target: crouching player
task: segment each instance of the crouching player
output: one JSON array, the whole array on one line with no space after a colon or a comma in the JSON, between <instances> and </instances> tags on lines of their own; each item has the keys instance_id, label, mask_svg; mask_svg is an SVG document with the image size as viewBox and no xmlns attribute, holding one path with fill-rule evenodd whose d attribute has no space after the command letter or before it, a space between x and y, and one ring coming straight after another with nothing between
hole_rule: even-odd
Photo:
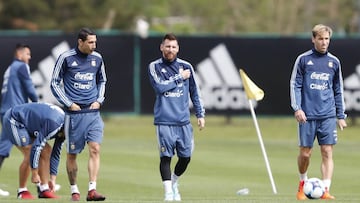
<instances>
[{"instance_id":1,"label":"crouching player","mask_svg":"<svg viewBox=\"0 0 360 203\"><path fill-rule=\"evenodd\" d=\"M38 185L38 198L59 198L55 195L54 190L55 182L60 158L61 148L65 138L63 131L64 117L64 113L62 109L54 105L43 103L28 103L13 107L6 112L3 118L2 139L8 139L21 151L24 156L24 158L19 168L19 180L18 199L35 199L27 189L26 184L28 176L25 170L31 170L32 177L31 180ZM53 149L47 142L52 139L55 139L53 146ZM49 173L50 175L50 182L49 179Z\"/></svg>"}]
</instances>

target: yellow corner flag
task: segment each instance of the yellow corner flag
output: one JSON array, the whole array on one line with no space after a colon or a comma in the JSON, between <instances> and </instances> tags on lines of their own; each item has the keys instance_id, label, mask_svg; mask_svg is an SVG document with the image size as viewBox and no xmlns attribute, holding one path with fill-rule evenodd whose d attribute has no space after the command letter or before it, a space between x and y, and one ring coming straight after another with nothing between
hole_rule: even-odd
<instances>
[{"instance_id":1,"label":"yellow corner flag","mask_svg":"<svg viewBox=\"0 0 360 203\"><path fill-rule=\"evenodd\" d=\"M254 99L258 101L263 99L264 95L264 93L262 89L261 89L252 81L250 79L242 69L240 69L240 74L244 87L246 94L249 100L250 99Z\"/></svg>"}]
</instances>

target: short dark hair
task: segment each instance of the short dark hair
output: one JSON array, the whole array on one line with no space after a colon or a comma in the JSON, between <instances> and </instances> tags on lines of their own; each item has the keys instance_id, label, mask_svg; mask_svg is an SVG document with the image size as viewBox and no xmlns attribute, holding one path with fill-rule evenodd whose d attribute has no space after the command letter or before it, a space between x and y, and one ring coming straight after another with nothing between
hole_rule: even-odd
<instances>
[{"instance_id":1,"label":"short dark hair","mask_svg":"<svg viewBox=\"0 0 360 203\"><path fill-rule=\"evenodd\" d=\"M78 39L81 39L82 41L86 41L88 35L96 35L96 33L92 30L89 28L83 27L85 28L81 28L78 34Z\"/></svg>"},{"instance_id":2,"label":"short dark hair","mask_svg":"<svg viewBox=\"0 0 360 203\"><path fill-rule=\"evenodd\" d=\"M166 36L163 37L162 43L163 42L166 40L174 40L178 41L176 36L172 33L168 33L164 35Z\"/></svg>"},{"instance_id":3,"label":"short dark hair","mask_svg":"<svg viewBox=\"0 0 360 203\"><path fill-rule=\"evenodd\" d=\"M27 44L21 43L17 43L15 47L15 50L20 50L25 48L29 48L30 50L30 46Z\"/></svg>"}]
</instances>

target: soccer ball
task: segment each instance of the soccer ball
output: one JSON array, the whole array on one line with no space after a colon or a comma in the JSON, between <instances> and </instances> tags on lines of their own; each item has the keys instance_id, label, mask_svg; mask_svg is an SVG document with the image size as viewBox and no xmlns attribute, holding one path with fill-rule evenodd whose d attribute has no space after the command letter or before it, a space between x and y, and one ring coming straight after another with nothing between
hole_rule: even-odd
<instances>
[{"instance_id":1,"label":"soccer ball","mask_svg":"<svg viewBox=\"0 0 360 203\"><path fill-rule=\"evenodd\" d=\"M318 199L322 197L325 192L325 187L323 183L320 179L316 178L310 178L305 181L303 188L304 194L305 194L307 198L312 199Z\"/></svg>"}]
</instances>

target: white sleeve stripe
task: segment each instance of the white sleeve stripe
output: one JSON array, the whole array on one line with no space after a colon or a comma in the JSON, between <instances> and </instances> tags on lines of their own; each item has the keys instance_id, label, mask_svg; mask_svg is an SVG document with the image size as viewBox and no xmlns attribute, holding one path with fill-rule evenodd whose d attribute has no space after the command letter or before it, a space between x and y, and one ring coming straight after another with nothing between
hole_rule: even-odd
<instances>
[{"instance_id":1,"label":"white sleeve stripe","mask_svg":"<svg viewBox=\"0 0 360 203\"><path fill-rule=\"evenodd\" d=\"M52 79L51 85L53 88L58 97L66 106L70 106L72 103L72 101L68 99L68 98L65 94L64 90L60 87L60 83L59 85L56 80L58 77L63 64L65 59L69 56L75 55L76 53L77 52L73 49L61 55L60 56L58 60L54 69L53 76L52 75L53 81Z\"/></svg>"},{"instance_id":2,"label":"white sleeve stripe","mask_svg":"<svg viewBox=\"0 0 360 203\"><path fill-rule=\"evenodd\" d=\"M150 71L150 73L156 83L165 85L169 84L169 83L174 81L173 77L168 80L161 80L161 79L156 73L155 69L155 65L160 63L160 60L157 60L157 61L150 63L149 67Z\"/></svg>"},{"instance_id":3,"label":"white sleeve stripe","mask_svg":"<svg viewBox=\"0 0 360 203\"><path fill-rule=\"evenodd\" d=\"M99 95L97 101L101 103L105 100L105 96L104 98L105 92L105 84L107 80L106 74L105 71L105 67L104 62L101 67L101 74L102 76L104 81L100 84L99 91Z\"/></svg>"}]
</instances>

